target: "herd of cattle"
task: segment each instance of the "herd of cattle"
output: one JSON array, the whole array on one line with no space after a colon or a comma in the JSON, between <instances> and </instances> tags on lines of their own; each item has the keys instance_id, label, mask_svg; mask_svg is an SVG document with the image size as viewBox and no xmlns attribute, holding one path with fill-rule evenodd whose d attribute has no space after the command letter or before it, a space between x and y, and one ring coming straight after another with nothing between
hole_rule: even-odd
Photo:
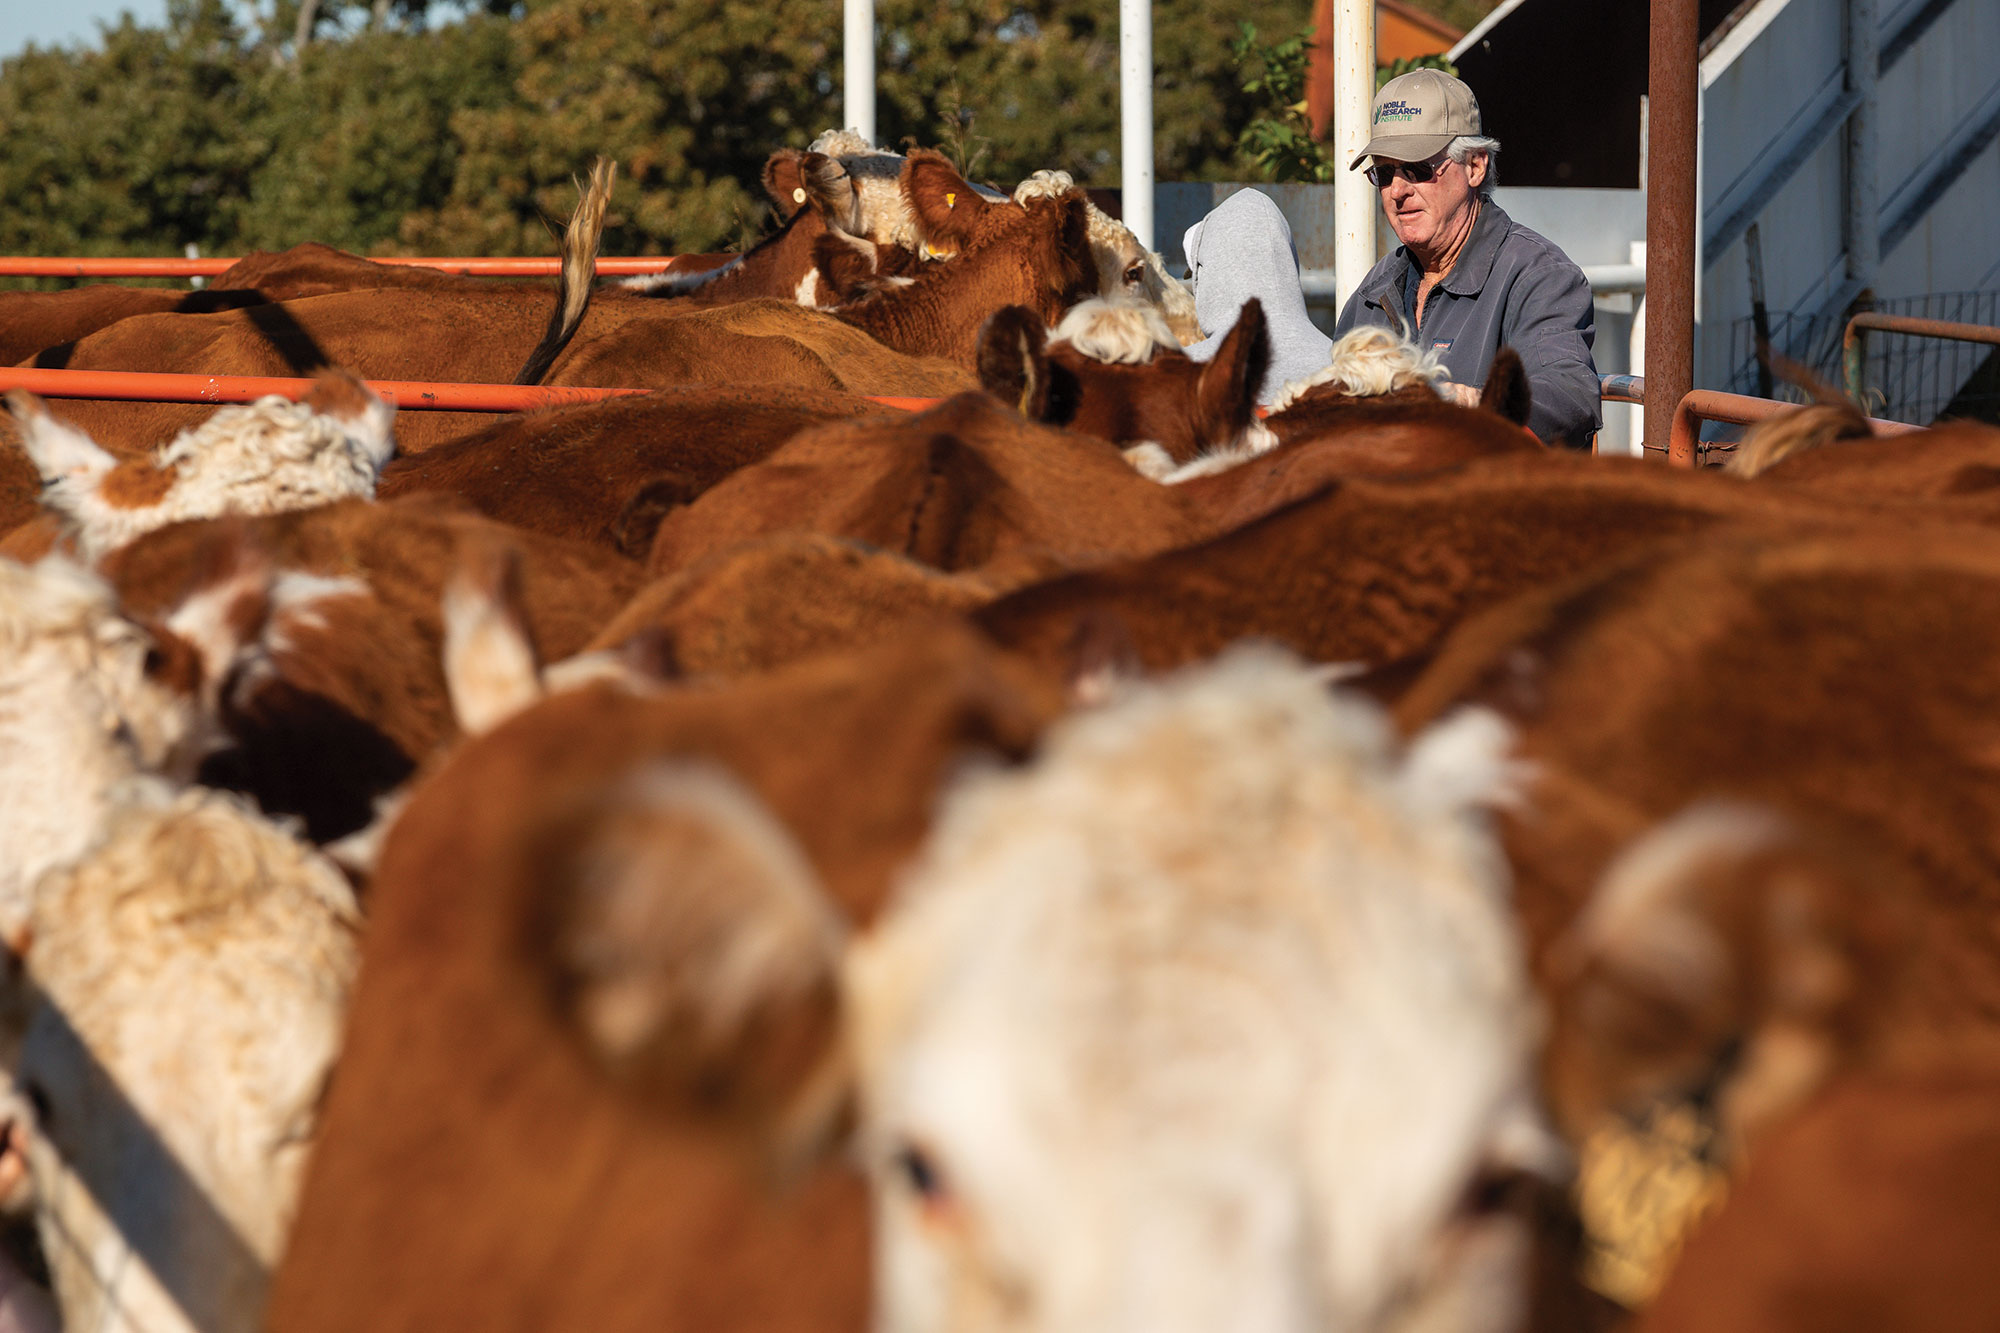
<instances>
[{"instance_id":1,"label":"herd of cattle","mask_svg":"<svg viewBox=\"0 0 2000 1333\"><path fill-rule=\"evenodd\" d=\"M546 288L380 266L317 246L250 258L200 293L98 287L0 298L3 359L47 367L319 376L307 400L215 408L10 398L0 458L0 1060L5 1060L0 1321L21 1329L525 1330L972 1333L1993 1328L2000 1313L2000 431L1960 424L1880 441L1841 403L1773 424L1727 474L1546 451L1528 432L1520 365L1504 353L1478 409L1441 402L1424 356L1380 334L1345 339L1313 380L1261 396L1269 340L1253 303L1213 361L1193 363L1189 294L1061 174L1042 173L1009 197L967 183L939 153L882 154L833 135L766 168L783 226L752 251L593 291L609 169L587 182L552 318ZM360 380L508 381L653 389L653 393L500 418L391 411Z\"/></svg>"}]
</instances>

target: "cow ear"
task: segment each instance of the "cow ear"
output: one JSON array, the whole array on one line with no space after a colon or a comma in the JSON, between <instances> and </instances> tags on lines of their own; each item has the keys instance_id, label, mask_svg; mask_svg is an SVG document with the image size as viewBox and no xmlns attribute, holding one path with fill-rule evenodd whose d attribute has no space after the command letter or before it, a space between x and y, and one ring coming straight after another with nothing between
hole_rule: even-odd
<instances>
[{"instance_id":1,"label":"cow ear","mask_svg":"<svg viewBox=\"0 0 2000 1333\"><path fill-rule=\"evenodd\" d=\"M1091 247L1089 203L1080 190L1057 199L1055 206L1061 210L1056 237L1057 253L1044 271L1060 304L1065 308L1099 294L1101 285L1097 263Z\"/></svg>"},{"instance_id":2,"label":"cow ear","mask_svg":"<svg viewBox=\"0 0 2000 1333\"><path fill-rule=\"evenodd\" d=\"M18 388L7 393L6 403L19 431L24 449L45 484L66 480L88 488L116 466L117 460L83 432L53 417L42 398Z\"/></svg>"},{"instance_id":3,"label":"cow ear","mask_svg":"<svg viewBox=\"0 0 2000 1333\"><path fill-rule=\"evenodd\" d=\"M1526 427L1531 407L1531 391L1521 358L1513 348L1503 346L1495 355L1480 396L1480 406L1517 425Z\"/></svg>"},{"instance_id":4,"label":"cow ear","mask_svg":"<svg viewBox=\"0 0 2000 1333\"><path fill-rule=\"evenodd\" d=\"M981 386L1031 421L1048 420L1050 380L1046 348L1046 331L1037 313L1022 305L1009 305L989 316L980 328L976 361Z\"/></svg>"},{"instance_id":5,"label":"cow ear","mask_svg":"<svg viewBox=\"0 0 2000 1333\"><path fill-rule=\"evenodd\" d=\"M858 198L855 183L844 165L838 158L819 153L807 153L800 162L801 179L807 194L807 204L820 214L828 225L848 234L855 234L860 230L858 218Z\"/></svg>"},{"instance_id":6,"label":"cow ear","mask_svg":"<svg viewBox=\"0 0 2000 1333\"><path fill-rule=\"evenodd\" d=\"M1890 894L1858 877L1868 858L1849 848L1838 854L1804 841L1788 823L1769 811L1737 803L1710 802L1693 807L1637 839L1608 869L1586 910L1551 950L1548 969L1555 990L1555 1022L1546 1057L1546 1083L1556 1113L1579 1141L1602 1116L1693 1095L1713 1094L1729 1147L1739 1150L1812 1093L1840 1065L1859 1026L1859 1010L1897 958L1904 925Z\"/></svg>"},{"instance_id":7,"label":"cow ear","mask_svg":"<svg viewBox=\"0 0 2000 1333\"><path fill-rule=\"evenodd\" d=\"M544 691L539 666L524 612L518 549L494 533L475 531L460 542L456 566L443 592L443 673L458 728L467 735L481 734L537 701Z\"/></svg>"},{"instance_id":8,"label":"cow ear","mask_svg":"<svg viewBox=\"0 0 2000 1333\"><path fill-rule=\"evenodd\" d=\"M987 210L995 206L977 193L943 154L928 149L916 148L909 153L900 177L900 187L929 248L947 254L954 253L971 240Z\"/></svg>"},{"instance_id":9,"label":"cow ear","mask_svg":"<svg viewBox=\"0 0 2000 1333\"><path fill-rule=\"evenodd\" d=\"M780 219L790 219L810 196L801 175L800 162L807 155L796 149L784 148L773 152L764 165L762 176L763 186Z\"/></svg>"},{"instance_id":10,"label":"cow ear","mask_svg":"<svg viewBox=\"0 0 2000 1333\"><path fill-rule=\"evenodd\" d=\"M549 951L556 1005L599 1065L642 1094L688 1112L742 1121L789 1149L818 1138L840 1111L846 1088L838 1037L837 979L845 932L803 851L761 801L734 778L711 765L665 762L647 765L549 825L540 841L551 918L537 923L530 948Z\"/></svg>"},{"instance_id":11,"label":"cow ear","mask_svg":"<svg viewBox=\"0 0 2000 1333\"><path fill-rule=\"evenodd\" d=\"M1245 300L1236 321L1200 375L1197 388L1197 431L1204 446L1222 445L1235 440L1254 422L1257 403L1270 362L1270 339L1267 321L1258 297Z\"/></svg>"}]
</instances>

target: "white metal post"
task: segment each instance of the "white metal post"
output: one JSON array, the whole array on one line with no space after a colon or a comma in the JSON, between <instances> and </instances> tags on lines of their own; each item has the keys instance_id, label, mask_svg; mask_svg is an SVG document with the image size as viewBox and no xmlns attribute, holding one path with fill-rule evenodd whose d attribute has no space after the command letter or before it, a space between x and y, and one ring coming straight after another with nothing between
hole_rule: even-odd
<instances>
[{"instance_id":1,"label":"white metal post","mask_svg":"<svg viewBox=\"0 0 2000 1333\"><path fill-rule=\"evenodd\" d=\"M875 0L844 0L844 37L843 114L845 126L856 131L872 144L876 138L875 93L876 74L875 19Z\"/></svg>"},{"instance_id":2,"label":"white metal post","mask_svg":"<svg viewBox=\"0 0 2000 1333\"><path fill-rule=\"evenodd\" d=\"M1336 160L1335 205L1335 270L1337 295L1343 304L1376 261L1376 219L1379 207L1377 194L1361 172L1349 172L1346 167L1368 142L1375 89L1375 6L1372 0L1333 0L1334 112L1332 137Z\"/></svg>"},{"instance_id":3,"label":"white metal post","mask_svg":"<svg viewBox=\"0 0 2000 1333\"><path fill-rule=\"evenodd\" d=\"M1122 126L1121 149L1121 196L1122 220L1144 247L1154 249L1154 175L1152 23L1151 0L1120 0L1120 73Z\"/></svg>"}]
</instances>

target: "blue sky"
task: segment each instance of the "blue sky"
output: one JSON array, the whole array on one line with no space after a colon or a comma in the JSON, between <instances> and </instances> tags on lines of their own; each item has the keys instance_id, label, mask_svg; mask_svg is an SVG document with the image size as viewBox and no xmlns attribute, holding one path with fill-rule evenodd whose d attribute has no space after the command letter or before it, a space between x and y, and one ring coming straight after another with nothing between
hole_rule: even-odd
<instances>
[{"instance_id":1,"label":"blue sky","mask_svg":"<svg viewBox=\"0 0 2000 1333\"><path fill-rule=\"evenodd\" d=\"M121 11L131 10L139 23L156 26L164 23L167 0L0 0L0 56L13 55L32 41L41 46L96 44L100 22L115 24Z\"/></svg>"}]
</instances>

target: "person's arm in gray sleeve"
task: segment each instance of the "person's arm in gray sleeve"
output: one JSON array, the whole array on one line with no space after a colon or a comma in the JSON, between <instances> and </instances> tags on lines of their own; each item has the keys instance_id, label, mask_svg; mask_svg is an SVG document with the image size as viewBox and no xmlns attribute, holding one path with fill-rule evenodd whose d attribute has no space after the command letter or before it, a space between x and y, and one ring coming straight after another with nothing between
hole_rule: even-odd
<instances>
[{"instance_id":1,"label":"person's arm in gray sleeve","mask_svg":"<svg viewBox=\"0 0 2000 1333\"><path fill-rule=\"evenodd\" d=\"M1528 427L1546 443L1584 448L1601 425L1601 389L1592 354L1594 318L1591 289L1581 270L1569 262L1537 264L1522 274L1511 293L1502 341L1520 354L1533 396Z\"/></svg>"}]
</instances>

